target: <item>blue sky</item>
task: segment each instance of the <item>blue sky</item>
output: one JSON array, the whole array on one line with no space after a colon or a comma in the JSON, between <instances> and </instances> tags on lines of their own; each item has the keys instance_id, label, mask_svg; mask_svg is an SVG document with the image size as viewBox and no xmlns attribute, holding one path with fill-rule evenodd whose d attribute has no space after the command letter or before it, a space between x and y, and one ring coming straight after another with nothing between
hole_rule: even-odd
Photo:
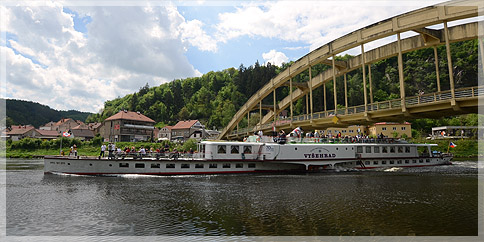
<instances>
[{"instance_id":1,"label":"blue sky","mask_svg":"<svg viewBox=\"0 0 484 242\"><path fill-rule=\"evenodd\" d=\"M6 71L2 92L8 98L27 100L41 103L60 110L72 109L93 112L99 112L106 101L135 92L147 83L152 87L177 79L199 76L210 71L218 71L232 67L237 68L242 64L247 67L258 61L262 64L269 62L276 65L298 59L311 51L347 33L399 14L441 2L437 0L411 1L265 1L214 1L191 1L175 2L165 1L127 2L107 1L79 6L77 1L41 1L34 5L30 2L14 2L19 6L0 5L3 36L1 48L6 60L3 64ZM364 48L371 48L379 43L372 43Z\"/></svg>"}]
</instances>

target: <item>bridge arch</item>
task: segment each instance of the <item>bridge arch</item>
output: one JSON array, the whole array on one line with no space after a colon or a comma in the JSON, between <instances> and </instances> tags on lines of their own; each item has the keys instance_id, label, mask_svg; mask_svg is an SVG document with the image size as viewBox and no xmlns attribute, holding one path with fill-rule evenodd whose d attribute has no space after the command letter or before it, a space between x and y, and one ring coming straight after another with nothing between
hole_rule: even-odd
<instances>
[{"instance_id":1,"label":"bridge arch","mask_svg":"<svg viewBox=\"0 0 484 242\"><path fill-rule=\"evenodd\" d=\"M316 127L347 126L353 122L368 123L383 120L399 119L403 116L409 117L417 113L423 113L433 110L452 110L456 112L477 112L479 93L484 94L482 87L477 87L467 90L456 90L454 86L452 59L450 55L450 43L478 38L478 22L472 22L448 28L447 22L472 18L478 16L479 2L472 0L462 1L452 1L419 9L390 18L354 31L330 42L312 51L299 59L267 83L244 104L225 128L221 132L219 139L238 139L240 134L247 134L257 129L269 131L273 126L287 129L296 126ZM444 91L440 90L440 81L437 77L438 94L431 98L425 97L428 102L420 103L422 97L405 97L402 54L424 48L434 48L434 54L438 45L445 45L447 54L449 75L450 90ZM318 113L313 112L312 93L314 89L331 82L336 86L336 78L343 75L346 81L346 74L361 67L363 75L364 105L355 107L349 107L345 99L345 108L338 109L336 104L333 110L328 110ZM398 58L398 67L400 91L400 99L379 103L372 102L372 91L370 83L370 100L367 99L366 68L368 64L395 56ZM238 131L238 123L253 110L258 109L261 116L263 108L268 109L267 114L260 119L258 126ZM294 117L293 112L293 102L305 96L309 98L306 99L308 109L306 115ZM376 48L366 52L363 44L396 35L397 41ZM337 61L335 56L356 47L361 48L361 54L346 61ZM284 85L290 86L289 94L277 104L275 90ZM331 68L315 76L311 76L311 67L319 64L331 65ZM296 76L305 71L309 71L309 80L305 83L295 83L291 80ZM277 113L290 107L290 116L284 120L276 120ZM261 100L273 94L273 106L262 105ZM409 31L414 31L419 35L402 39L400 34ZM443 24L443 28L438 30L426 28L438 24ZM334 87L334 103L337 103L337 93ZM461 98L461 91L472 95ZM482 41L479 41L479 46L482 51ZM439 106L426 105L432 103ZM418 108L414 105L416 100Z\"/></svg>"}]
</instances>

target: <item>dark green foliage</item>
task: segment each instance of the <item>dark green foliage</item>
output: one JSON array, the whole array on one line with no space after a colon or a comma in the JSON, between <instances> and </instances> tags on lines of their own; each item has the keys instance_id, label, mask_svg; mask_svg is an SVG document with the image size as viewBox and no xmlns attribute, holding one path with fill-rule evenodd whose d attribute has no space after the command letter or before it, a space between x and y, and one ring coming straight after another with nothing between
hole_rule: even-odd
<instances>
[{"instance_id":1,"label":"dark green foliage","mask_svg":"<svg viewBox=\"0 0 484 242\"><path fill-rule=\"evenodd\" d=\"M25 125L30 124L38 128L38 127L47 123L51 121L57 121L63 118L71 118L75 120L79 120L84 122L91 113L72 110L66 111L59 111L52 109L49 107L41 104L28 101L6 99L6 114L7 118L6 120L7 124Z\"/></svg>"},{"instance_id":2,"label":"dark green foliage","mask_svg":"<svg viewBox=\"0 0 484 242\"><path fill-rule=\"evenodd\" d=\"M121 110L126 109L132 111L139 111L147 116L164 125L174 125L180 120L197 119L209 127L223 128L230 121L241 105L243 105L247 100L273 77L276 75L277 67L272 65L262 66L258 62L254 65L247 68L241 65L239 69L230 68L219 72L210 72L200 77L177 80L155 87L144 86L136 93L110 101L106 101L102 114L92 114L87 119L88 122L100 122Z\"/></svg>"},{"instance_id":3,"label":"dark green foliage","mask_svg":"<svg viewBox=\"0 0 484 242\"><path fill-rule=\"evenodd\" d=\"M88 117L88 122L101 121L121 110L139 111L156 121L165 125L173 125L180 120L189 119L198 119L208 127L224 128L243 104L264 85L277 75L286 69L292 62L286 63L279 67L268 64L264 66L257 62L252 66L247 67L240 65L238 69L230 68L222 71L206 73L202 76L169 82L156 87L151 87L147 84L137 92L124 97L105 102L104 111L100 114L94 114ZM419 90L429 93L437 91L437 84L433 48L428 48L403 54L403 60L406 96L415 96ZM366 67L367 98L370 103L369 72L367 68L371 68L372 88L374 102L396 99L400 97L398 66L397 56L376 62ZM451 52L454 69L455 88L459 88L477 85L477 65L478 55L477 40L470 40L451 44ZM348 101L348 106L358 106L364 104L363 76L362 68L347 73ZM313 90L313 102L314 112L323 111L326 99L326 110L331 110L335 108L333 88L333 82L329 80L326 84L326 98L322 86ZM441 91L449 90L449 78L445 46L437 46L438 51ZM444 123L438 120L428 121L417 121L414 126L418 133L426 134L432 126L437 126ZM340 108L345 106L343 75L336 79L337 102ZM306 98L302 98L294 102L294 115L305 114L307 109ZM313 65L310 74L314 77L332 67L324 64ZM281 86L276 91L276 103L289 95L289 87ZM293 83L307 82L309 78L309 69L292 78ZM262 104L273 105L273 95L269 95L262 100ZM336 56L336 60L348 60L354 56ZM241 128L247 126L247 119L239 124Z\"/></svg>"},{"instance_id":4,"label":"dark green foliage","mask_svg":"<svg viewBox=\"0 0 484 242\"><path fill-rule=\"evenodd\" d=\"M92 140L92 145L97 147L98 146L100 147L102 145L103 141L103 137L102 137L98 135L96 135Z\"/></svg>"}]
</instances>

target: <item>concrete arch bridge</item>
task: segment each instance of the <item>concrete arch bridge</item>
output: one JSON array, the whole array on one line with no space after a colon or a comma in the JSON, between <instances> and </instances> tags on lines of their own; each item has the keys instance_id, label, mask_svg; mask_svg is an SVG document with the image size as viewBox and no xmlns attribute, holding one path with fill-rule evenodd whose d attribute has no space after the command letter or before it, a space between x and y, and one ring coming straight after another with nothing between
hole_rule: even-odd
<instances>
[{"instance_id":1,"label":"concrete arch bridge","mask_svg":"<svg viewBox=\"0 0 484 242\"><path fill-rule=\"evenodd\" d=\"M259 129L269 133L273 128L289 130L299 126L305 130L320 129L331 127L341 127L357 124L368 124L383 121L401 121L427 117L436 118L461 114L478 112L479 102L484 94L484 86L479 85L476 78L476 85L455 89L453 67L449 43L464 41L478 38L480 52L484 53L482 36L478 34L479 22L474 20L483 8L482 1L464 0L461 1L451 1L405 13L362 28L334 40L320 47L297 60L285 70L273 78L246 102L220 134L219 139L239 139ZM434 48L437 92L414 96L407 96L405 92L402 54L425 48ZM367 76L367 67L373 63L396 56L398 60L399 98L380 102L373 102L373 95L371 73ZM364 104L356 106L348 106L346 74L361 68ZM334 109L326 110L326 95L324 95L324 110L319 112L314 112L313 97L313 90L321 86L326 94L326 83L332 83L333 86L344 85L344 93L336 93L337 88L333 88ZM445 45L446 49L449 78L440 80L437 50L436 46ZM385 38L396 35L396 41L365 52L364 44ZM361 54L346 61L336 61L335 56L353 48L361 48ZM238 124L246 117L250 124L250 112L259 112L259 118L257 125L242 129ZM294 102L306 96L306 114L294 116ZM331 67L315 76L311 76L311 67L319 64L329 65ZM289 86L289 95L276 101L276 89ZM305 71L309 77L305 83L294 83L293 78ZM401 33L412 31L419 34L402 40ZM273 105L263 105L262 100L272 95ZM462 20L466 23L449 27L448 22ZM338 95L344 95L345 103L337 103ZM336 83L336 77L344 76L344 83ZM447 90L441 90L441 82L451 87ZM279 115L284 109L287 114L284 118ZM441 29L429 28L428 26L441 26ZM484 64L484 58L481 53L479 60ZM483 72L481 65L478 72ZM267 110L263 116L263 109Z\"/></svg>"}]
</instances>

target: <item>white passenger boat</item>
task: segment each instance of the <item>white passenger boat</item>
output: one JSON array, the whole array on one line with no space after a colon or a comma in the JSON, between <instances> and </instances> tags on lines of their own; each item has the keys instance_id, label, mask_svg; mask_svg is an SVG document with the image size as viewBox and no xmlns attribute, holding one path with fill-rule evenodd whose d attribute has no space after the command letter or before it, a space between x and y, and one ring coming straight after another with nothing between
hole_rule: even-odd
<instances>
[{"instance_id":1,"label":"white passenger boat","mask_svg":"<svg viewBox=\"0 0 484 242\"><path fill-rule=\"evenodd\" d=\"M142 157L118 156L110 158L106 158L79 156L45 156L44 161L44 173L60 173L86 175L115 175L125 174L170 175L214 174L233 173L272 172L299 172L329 170L364 169L400 167L414 167L450 164L452 156L431 151L435 144L413 144L392 139L328 140L314 138L310 139L297 139L280 142L269 137L251 136L243 142L217 141L203 141L198 144L198 152L191 155L180 156L173 154L168 155L154 154Z\"/></svg>"}]
</instances>

